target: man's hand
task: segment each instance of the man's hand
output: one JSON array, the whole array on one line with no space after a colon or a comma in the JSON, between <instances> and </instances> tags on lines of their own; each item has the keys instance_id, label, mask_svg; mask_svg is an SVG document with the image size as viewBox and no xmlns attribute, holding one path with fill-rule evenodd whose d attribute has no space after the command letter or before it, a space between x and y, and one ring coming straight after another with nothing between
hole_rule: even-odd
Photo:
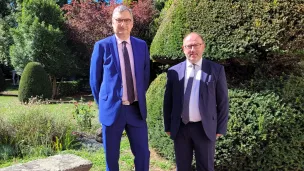
<instances>
[{"instance_id":1,"label":"man's hand","mask_svg":"<svg viewBox=\"0 0 304 171\"><path fill-rule=\"evenodd\" d=\"M216 134L216 139L217 139L221 136L223 135L221 134Z\"/></svg>"},{"instance_id":2,"label":"man's hand","mask_svg":"<svg viewBox=\"0 0 304 171\"><path fill-rule=\"evenodd\" d=\"M166 133L169 137L171 134L170 132L166 132Z\"/></svg>"}]
</instances>

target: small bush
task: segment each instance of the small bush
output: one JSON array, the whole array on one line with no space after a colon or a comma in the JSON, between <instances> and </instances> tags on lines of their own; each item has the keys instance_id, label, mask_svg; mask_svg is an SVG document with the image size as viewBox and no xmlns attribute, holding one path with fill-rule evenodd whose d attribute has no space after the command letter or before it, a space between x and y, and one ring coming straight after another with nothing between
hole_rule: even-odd
<instances>
[{"instance_id":1,"label":"small bush","mask_svg":"<svg viewBox=\"0 0 304 171\"><path fill-rule=\"evenodd\" d=\"M80 88L81 84L80 86L80 81L65 81L57 83L58 85L59 90L58 94L60 97L65 96L69 96L77 94L80 90L81 86Z\"/></svg>"},{"instance_id":2,"label":"small bush","mask_svg":"<svg viewBox=\"0 0 304 171\"><path fill-rule=\"evenodd\" d=\"M0 92L4 91L5 89L5 80L4 75L1 68L0 69Z\"/></svg>"},{"instance_id":3,"label":"small bush","mask_svg":"<svg viewBox=\"0 0 304 171\"><path fill-rule=\"evenodd\" d=\"M92 101L90 101L86 104L81 101L80 103L76 102L74 104L74 110L73 114L74 120L75 118L77 122L80 127L80 129L86 131L86 130L90 130L92 127L92 120L95 116L95 115L94 109L92 109Z\"/></svg>"},{"instance_id":4,"label":"small bush","mask_svg":"<svg viewBox=\"0 0 304 171\"><path fill-rule=\"evenodd\" d=\"M43 98L43 99L47 98L51 98L52 93L52 89L50 81L48 76L46 72L43 67L39 63L35 62L31 62L26 65L20 81L18 95L19 101L24 102L28 102L29 98L38 96Z\"/></svg>"}]
</instances>

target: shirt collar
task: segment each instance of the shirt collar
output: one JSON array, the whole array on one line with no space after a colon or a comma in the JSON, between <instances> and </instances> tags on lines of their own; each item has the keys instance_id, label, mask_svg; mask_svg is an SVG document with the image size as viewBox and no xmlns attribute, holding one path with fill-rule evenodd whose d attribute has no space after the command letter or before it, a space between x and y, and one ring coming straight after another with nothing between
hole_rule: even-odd
<instances>
[{"instance_id":1,"label":"shirt collar","mask_svg":"<svg viewBox=\"0 0 304 171\"><path fill-rule=\"evenodd\" d=\"M195 65L199 67L200 69L201 67L203 58L200 59L200 60L195 63ZM188 58L186 61L186 66L189 67L193 65L191 62L189 62Z\"/></svg>"},{"instance_id":2,"label":"shirt collar","mask_svg":"<svg viewBox=\"0 0 304 171\"><path fill-rule=\"evenodd\" d=\"M126 40L119 39L117 36L118 35L114 35L116 36L117 43L120 44L124 41L125 41L129 44L131 44L130 41L130 37Z\"/></svg>"}]
</instances>

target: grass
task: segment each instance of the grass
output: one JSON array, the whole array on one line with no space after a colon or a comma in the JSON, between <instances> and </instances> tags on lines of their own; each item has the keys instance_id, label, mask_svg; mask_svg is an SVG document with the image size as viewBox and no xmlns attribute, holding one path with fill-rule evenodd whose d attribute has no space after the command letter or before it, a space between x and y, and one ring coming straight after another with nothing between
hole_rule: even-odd
<instances>
[{"instance_id":1,"label":"grass","mask_svg":"<svg viewBox=\"0 0 304 171\"><path fill-rule=\"evenodd\" d=\"M23 105L19 102L17 97L7 96L0 96L0 117L4 118L12 116L23 113L31 108L42 108L46 112L56 116L61 117L65 119L72 118L72 113L74 109L74 104L61 103L57 104L53 104ZM103 149L93 152L85 149L76 150L66 150L59 153L66 154L74 154L86 159L90 160L93 164L92 171L105 171L105 162L104 153ZM134 170L133 162L134 158L131 152L128 139L127 137L122 139L121 146L120 160L119 162L120 166L120 170L125 171L129 171ZM175 165L171 162L162 158L156 154L152 148L150 148L151 153L150 162L150 171L171 171L175 170ZM0 168L7 167L11 165L31 161L37 159L44 158L47 156L36 156L26 157L22 158L15 158L3 161L2 159L0 162ZM97 117L93 119L94 129L100 126L97 119ZM97 116L97 111L95 111L95 112Z\"/></svg>"}]
</instances>

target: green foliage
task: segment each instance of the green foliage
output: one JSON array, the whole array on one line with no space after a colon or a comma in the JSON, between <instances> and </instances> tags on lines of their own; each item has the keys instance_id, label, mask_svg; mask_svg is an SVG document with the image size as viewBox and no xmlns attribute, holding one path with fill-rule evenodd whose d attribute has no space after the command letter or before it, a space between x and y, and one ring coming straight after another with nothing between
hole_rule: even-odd
<instances>
[{"instance_id":1,"label":"green foliage","mask_svg":"<svg viewBox=\"0 0 304 171\"><path fill-rule=\"evenodd\" d=\"M6 84L5 81L4 75L1 68L0 69L0 92L4 91L5 89Z\"/></svg>"},{"instance_id":2,"label":"green foliage","mask_svg":"<svg viewBox=\"0 0 304 171\"><path fill-rule=\"evenodd\" d=\"M39 63L35 62L31 62L29 63L28 63L21 77L20 84L19 83L18 97L21 102L28 102L31 97L35 97L38 96L44 98L42 99L49 98L50 98L52 94L51 84L48 76L43 67Z\"/></svg>"},{"instance_id":3,"label":"green foliage","mask_svg":"<svg viewBox=\"0 0 304 171\"><path fill-rule=\"evenodd\" d=\"M167 62L167 60L175 61L183 59L184 55L180 50L182 43L182 36L189 31L195 31L202 34L206 42L206 49L204 55L217 60L233 58L242 58L248 61L255 62L259 62L265 60L270 60L284 64L284 62L293 63L299 59L294 57L303 54L303 30L304 20L303 16L304 12L302 0L295 0L287 1L283 0L269 1L260 0L256 1L249 0L235 1L220 0L214 1L205 0L186 2L178 0L171 5L156 34L151 46L151 56L153 60Z\"/></svg>"},{"instance_id":4,"label":"green foliage","mask_svg":"<svg viewBox=\"0 0 304 171\"><path fill-rule=\"evenodd\" d=\"M92 101L90 101L86 104L82 102L82 99L80 103L76 102L74 104L75 109L73 113L73 116L76 120L78 124L81 128L81 130L88 130L92 128L92 120L95 116L95 112L94 111L92 108Z\"/></svg>"},{"instance_id":5,"label":"green foliage","mask_svg":"<svg viewBox=\"0 0 304 171\"><path fill-rule=\"evenodd\" d=\"M25 0L22 4L22 9L18 19L18 27L10 30L15 44L10 47L10 53L12 64L17 72L22 73L27 63L32 61L39 62L44 66L48 74L59 77L68 74L73 64L73 59L66 45L66 40L62 31L64 20L62 12L54 0Z\"/></svg>"},{"instance_id":6,"label":"green foliage","mask_svg":"<svg viewBox=\"0 0 304 171\"><path fill-rule=\"evenodd\" d=\"M279 95L283 102L290 105L301 112L304 113L304 105L303 107L304 101L304 77L302 76L288 75L283 74L283 75L279 77L267 78L261 78L261 77L250 80L250 82L245 82L241 87L241 88L254 92L263 92L267 91L270 92L274 92L278 95Z\"/></svg>"},{"instance_id":7,"label":"green foliage","mask_svg":"<svg viewBox=\"0 0 304 171\"><path fill-rule=\"evenodd\" d=\"M174 160L174 157L173 142L167 134L165 133L163 123L163 105L164 89L166 82L166 74L164 73L160 75L151 83L151 84L147 92L147 109L149 114L148 115L147 122L149 129L148 135L149 137L149 144L162 156L168 159L173 160Z\"/></svg>"},{"instance_id":8,"label":"green foliage","mask_svg":"<svg viewBox=\"0 0 304 171\"><path fill-rule=\"evenodd\" d=\"M67 96L74 95L78 93L79 93L80 89L80 83L82 82L78 81L64 81L57 83L58 84L58 88L59 90L58 95L62 97L63 96Z\"/></svg>"},{"instance_id":9,"label":"green foliage","mask_svg":"<svg viewBox=\"0 0 304 171\"><path fill-rule=\"evenodd\" d=\"M181 49L182 45L182 41L185 34L190 31L189 26L190 22L185 14L191 12L192 7L196 6L196 1L185 1L177 0L172 3L170 7L166 12L166 16L162 19L162 23L159 27L155 36L152 42L150 51L152 59L160 62L167 63L173 60L180 60L180 58L184 56Z\"/></svg>"},{"instance_id":10,"label":"green foliage","mask_svg":"<svg viewBox=\"0 0 304 171\"><path fill-rule=\"evenodd\" d=\"M76 137L72 135L72 130L75 129L75 125L68 120L66 116L60 118L57 116L53 115L44 108L42 104L29 104L26 110L20 110L16 113L9 116L4 115L0 115L0 131L0 145L1 143L0 152L2 149L4 153L0 157L2 159L6 159L18 156L20 157L31 156L48 156L54 154L58 150L72 149L76 143L75 139Z\"/></svg>"},{"instance_id":11,"label":"green foliage","mask_svg":"<svg viewBox=\"0 0 304 171\"><path fill-rule=\"evenodd\" d=\"M273 93L263 94L256 93L252 94L245 91L233 90L229 91L230 103L230 114L228 126L227 135L221 138L217 141L216 156L216 170L301 170L304 166L304 160L303 142L304 138L302 134L304 130L303 126L304 120L303 114L282 102L278 96Z\"/></svg>"},{"instance_id":12,"label":"green foliage","mask_svg":"<svg viewBox=\"0 0 304 171\"><path fill-rule=\"evenodd\" d=\"M12 38L9 32L9 28L10 29L8 22L0 18L0 65L1 63L7 65L11 64L10 63L9 50L9 48L12 43Z\"/></svg>"}]
</instances>

